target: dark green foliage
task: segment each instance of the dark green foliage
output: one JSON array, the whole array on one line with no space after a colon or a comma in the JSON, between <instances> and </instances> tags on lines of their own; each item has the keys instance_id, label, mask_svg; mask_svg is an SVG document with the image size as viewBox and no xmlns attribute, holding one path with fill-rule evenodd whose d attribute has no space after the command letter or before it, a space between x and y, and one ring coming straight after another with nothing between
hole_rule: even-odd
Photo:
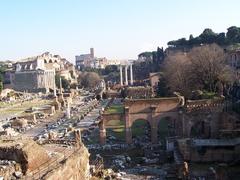
<instances>
[{"instance_id":1,"label":"dark green foliage","mask_svg":"<svg viewBox=\"0 0 240 180\"><path fill-rule=\"evenodd\" d=\"M3 78L3 74L6 69L6 67L1 65L0 66L0 93L2 91L3 87L3 80L4 82Z\"/></svg>"},{"instance_id":2,"label":"dark green foliage","mask_svg":"<svg viewBox=\"0 0 240 180\"><path fill-rule=\"evenodd\" d=\"M0 82L0 93L1 93L3 89L3 84L1 80Z\"/></svg>"},{"instance_id":3,"label":"dark green foliage","mask_svg":"<svg viewBox=\"0 0 240 180\"><path fill-rule=\"evenodd\" d=\"M234 43L239 43L240 41L240 28L235 26L230 27L228 28L227 37L228 41Z\"/></svg>"},{"instance_id":4,"label":"dark green foliage","mask_svg":"<svg viewBox=\"0 0 240 180\"><path fill-rule=\"evenodd\" d=\"M141 80L146 79L149 77L149 73L154 72L159 72L163 63L165 56L164 49L159 47L158 46L157 51L147 52L140 53L138 56L140 59L140 57L145 59L145 61L137 62L134 63L133 68L134 79Z\"/></svg>"},{"instance_id":5,"label":"dark green foliage","mask_svg":"<svg viewBox=\"0 0 240 180\"><path fill-rule=\"evenodd\" d=\"M198 46L202 44L208 44L215 43L222 46L229 45L237 43L240 43L240 28L235 26L234 26L227 28L227 31L226 36L224 32L218 33L213 32L212 29L206 28L199 36L194 38L191 34L189 37L189 41L184 38L179 39L177 40L169 41L168 44L169 46L178 47L176 48L188 47L190 48L194 46Z\"/></svg>"},{"instance_id":6,"label":"dark green foliage","mask_svg":"<svg viewBox=\"0 0 240 180\"><path fill-rule=\"evenodd\" d=\"M66 89L69 88L70 84L68 80L67 80L63 77L61 77L62 81L62 88ZM59 88L60 88L60 75L57 74L55 77L56 86Z\"/></svg>"},{"instance_id":7,"label":"dark green foliage","mask_svg":"<svg viewBox=\"0 0 240 180\"><path fill-rule=\"evenodd\" d=\"M116 65L109 65L104 68L105 69L101 69L89 68L90 67L85 68L83 72L94 72L98 74L100 76L104 77L105 81L118 82L120 78L119 79L120 75L119 73L118 66Z\"/></svg>"},{"instance_id":8,"label":"dark green foliage","mask_svg":"<svg viewBox=\"0 0 240 180\"><path fill-rule=\"evenodd\" d=\"M138 57L142 57L140 56L150 58L152 57L152 52L143 52L139 54Z\"/></svg>"},{"instance_id":9,"label":"dark green foliage","mask_svg":"<svg viewBox=\"0 0 240 180\"><path fill-rule=\"evenodd\" d=\"M160 97L165 97L169 96L169 88L168 88L166 79L162 76L161 76L158 83L157 90L157 96Z\"/></svg>"},{"instance_id":10,"label":"dark green foliage","mask_svg":"<svg viewBox=\"0 0 240 180\"><path fill-rule=\"evenodd\" d=\"M107 66L106 66L102 73L104 75L105 75L109 74L113 72L117 72L118 70L118 69L117 65L109 65Z\"/></svg>"}]
</instances>

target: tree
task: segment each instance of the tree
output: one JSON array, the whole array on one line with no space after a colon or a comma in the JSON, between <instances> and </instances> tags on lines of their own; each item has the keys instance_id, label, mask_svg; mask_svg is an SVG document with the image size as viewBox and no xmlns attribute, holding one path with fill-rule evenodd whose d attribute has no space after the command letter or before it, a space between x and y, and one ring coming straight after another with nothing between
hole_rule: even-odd
<instances>
[{"instance_id":1,"label":"tree","mask_svg":"<svg viewBox=\"0 0 240 180\"><path fill-rule=\"evenodd\" d=\"M69 88L70 86L70 82L66 79L63 77L61 77L62 81L62 88L65 89ZM60 88L60 75L58 74L56 74L55 77L56 86L59 88Z\"/></svg>"},{"instance_id":2,"label":"tree","mask_svg":"<svg viewBox=\"0 0 240 180\"><path fill-rule=\"evenodd\" d=\"M158 83L157 90L157 96L160 97L165 97L169 95L169 87L167 86L167 82L165 77L162 75L161 76Z\"/></svg>"},{"instance_id":3,"label":"tree","mask_svg":"<svg viewBox=\"0 0 240 180\"><path fill-rule=\"evenodd\" d=\"M164 70L164 77L166 80L167 86L169 86L171 92L177 91L178 92L179 92L185 96L189 96L190 93L193 88L189 77L191 76L190 71L190 62L187 56L183 54L177 53L179 54L172 55L167 57L165 61Z\"/></svg>"},{"instance_id":4,"label":"tree","mask_svg":"<svg viewBox=\"0 0 240 180\"><path fill-rule=\"evenodd\" d=\"M94 72L87 72L82 78L82 80L81 85L86 88L90 88L91 89L96 87L99 83L101 79L100 78L98 74Z\"/></svg>"},{"instance_id":5,"label":"tree","mask_svg":"<svg viewBox=\"0 0 240 180\"><path fill-rule=\"evenodd\" d=\"M2 92L3 88L3 83L4 82L0 81L0 94Z\"/></svg>"},{"instance_id":6,"label":"tree","mask_svg":"<svg viewBox=\"0 0 240 180\"><path fill-rule=\"evenodd\" d=\"M240 28L239 28L235 26L232 26L227 29L228 30L227 33L227 38L230 43L239 43L240 41Z\"/></svg>"},{"instance_id":7,"label":"tree","mask_svg":"<svg viewBox=\"0 0 240 180\"><path fill-rule=\"evenodd\" d=\"M210 44L216 42L216 40L217 34L212 31L212 29L206 28L203 32L199 37L201 38L202 42L202 43L206 44Z\"/></svg>"},{"instance_id":8,"label":"tree","mask_svg":"<svg viewBox=\"0 0 240 180\"><path fill-rule=\"evenodd\" d=\"M197 47L192 49L188 56L191 62L191 71L196 83L201 84L203 87L205 89L212 92L215 92L217 82L221 80L221 78L220 78L222 75L227 73L226 68L227 67L225 62L226 60L224 50L217 45L215 44L211 44L213 45L206 45L201 47ZM222 81L224 81L223 78Z\"/></svg>"},{"instance_id":9,"label":"tree","mask_svg":"<svg viewBox=\"0 0 240 180\"><path fill-rule=\"evenodd\" d=\"M224 45L227 44L227 40L225 34L226 33L219 33L216 38L216 43L220 45Z\"/></svg>"},{"instance_id":10,"label":"tree","mask_svg":"<svg viewBox=\"0 0 240 180\"><path fill-rule=\"evenodd\" d=\"M157 51L157 62L159 65L162 64L162 63L164 59L164 55L165 57L163 48L159 48L158 46Z\"/></svg>"},{"instance_id":11,"label":"tree","mask_svg":"<svg viewBox=\"0 0 240 180\"><path fill-rule=\"evenodd\" d=\"M107 75L113 72L117 72L118 70L118 66L116 65L109 65L105 67L104 71L104 75Z\"/></svg>"},{"instance_id":12,"label":"tree","mask_svg":"<svg viewBox=\"0 0 240 180\"><path fill-rule=\"evenodd\" d=\"M195 90L203 90L216 93L220 87L227 84L231 84L234 80L232 71L228 65L226 65L226 60L224 52L222 48L215 44L210 44L212 45L207 45L195 47L187 54L178 54L172 55L167 58L165 62L164 75L167 81L167 86L169 86L171 91L177 91L187 97L191 97L191 92Z\"/></svg>"}]
</instances>

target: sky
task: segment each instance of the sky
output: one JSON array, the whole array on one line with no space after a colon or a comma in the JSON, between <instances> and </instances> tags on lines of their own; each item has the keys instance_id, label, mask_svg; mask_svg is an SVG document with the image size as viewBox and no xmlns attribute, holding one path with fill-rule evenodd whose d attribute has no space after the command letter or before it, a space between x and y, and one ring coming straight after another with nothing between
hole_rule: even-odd
<instances>
[{"instance_id":1,"label":"sky","mask_svg":"<svg viewBox=\"0 0 240 180\"><path fill-rule=\"evenodd\" d=\"M89 48L94 47L96 57L106 57L110 59L136 59L138 54L144 51L152 51L158 47L168 47L166 42L184 37L188 38L190 34L197 36L206 28L210 28L216 32L226 32L227 28L234 25L240 26L240 0L135 0L0 0L0 60L17 60L31 56L39 55L46 51L59 55L68 59L69 61L74 62L75 56L80 54L89 53Z\"/></svg>"}]
</instances>

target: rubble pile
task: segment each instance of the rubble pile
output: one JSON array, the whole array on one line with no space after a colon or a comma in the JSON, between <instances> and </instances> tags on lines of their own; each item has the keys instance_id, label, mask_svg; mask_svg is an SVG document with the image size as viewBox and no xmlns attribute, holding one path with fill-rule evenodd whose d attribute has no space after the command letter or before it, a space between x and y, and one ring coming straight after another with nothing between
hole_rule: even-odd
<instances>
[{"instance_id":1,"label":"rubble pile","mask_svg":"<svg viewBox=\"0 0 240 180\"><path fill-rule=\"evenodd\" d=\"M1 178L6 179L16 179L22 177L22 172L20 164L16 163L15 161L7 160L0 160L0 180Z\"/></svg>"}]
</instances>

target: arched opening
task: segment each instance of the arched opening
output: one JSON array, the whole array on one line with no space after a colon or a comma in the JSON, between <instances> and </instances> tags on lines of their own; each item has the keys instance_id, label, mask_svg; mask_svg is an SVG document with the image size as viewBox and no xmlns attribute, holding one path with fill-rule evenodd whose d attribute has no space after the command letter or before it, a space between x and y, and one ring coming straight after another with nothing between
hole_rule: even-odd
<instances>
[{"instance_id":1,"label":"arched opening","mask_svg":"<svg viewBox=\"0 0 240 180\"><path fill-rule=\"evenodd\" d=\"M57 63L57 60L53 61L56 63Z\"/></svg>"},{"instance_id":2,"label":"arched opening","mask_svg":"<svg viewBox=\"0 0 240 180\"><path fill-rule=\"evenodd\" d=\"M50 58L49 63L52 63L52 59L51 60Z\"/></svg>"},{"instance_id":3,"label":"arched opening","mask_svg":"<svg viewBox=\"0 0 240 180\"><path fill-rule=\"evenodd\" d=\"M159 121L158 126L158 141L162 144L164 145L166 142L166 138L168 137L172 137L176 135L175 130L176 132L175 119L171 117L166 116L168 117L161 118Z\"/></svg>"},{"instance_id":4,"label":"arched opening","mask_svg":"<svg viewBox=\"0 0 240 180\"><path fill-rule=\"evenodd\" d=\"M132 132L132 136L133 142L139 144L137 143L143 142L141 143L147 142L151 142L151 127L148 121L144 119L138 119L134 121L131 127Z\"/></svg>"},{"instance_id":5,"label":"arched opening","mask_svg":"<svg viewBox=\"0 0 240 180\"><path fill-rule=\"evenodd\" d=\"M115 120L110 120L105 123L106 133L106 137L107 143L122 142L124 143L125 141L125 128L124 121L119 120L121 119L117 119Z\"/></svg>"},{"instance_id":6,"label":"arched opening","mask_svg":"<svg viewBox=\"0 0 240 180\"><path fill-rule=\"evenodd\" d=\"M47 61L48 60L44 59L44 63L47 63Z\"/></svg>"},{"instance_id":7,"label":"arched opening","mask_svg":"<svg viewBox=\"0 0 240 180\"><path fill-rule=\"evenodd\" d=\"M201 121L197 121L196 124L195 122L191 128L190 133L190 137L195 138L210 138L211 136L211 128L209 122Z\"/></svg>"}]
</instances>

